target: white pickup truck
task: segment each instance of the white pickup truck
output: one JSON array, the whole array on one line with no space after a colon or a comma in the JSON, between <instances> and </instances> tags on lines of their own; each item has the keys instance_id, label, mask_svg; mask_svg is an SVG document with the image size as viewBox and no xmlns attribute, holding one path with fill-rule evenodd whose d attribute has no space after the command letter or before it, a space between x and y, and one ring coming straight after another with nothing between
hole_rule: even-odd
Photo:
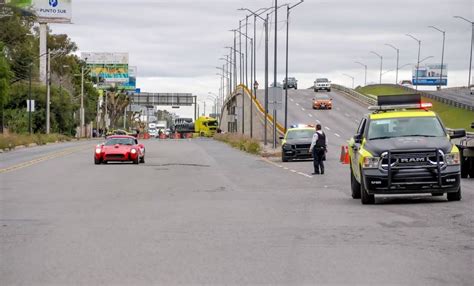
<instances>
[{"instance_id":1,"label":"white pickup truck","mask_svg":"<svg viewBox=\"0 0 474 286\"><path fill-rule=\"evenodd\" d=\"M317 92L320 90L327 90L329 93L331 90L331 82L326 78L319 78L314 81L314 91Z\"/></svg>"}]
</instances>

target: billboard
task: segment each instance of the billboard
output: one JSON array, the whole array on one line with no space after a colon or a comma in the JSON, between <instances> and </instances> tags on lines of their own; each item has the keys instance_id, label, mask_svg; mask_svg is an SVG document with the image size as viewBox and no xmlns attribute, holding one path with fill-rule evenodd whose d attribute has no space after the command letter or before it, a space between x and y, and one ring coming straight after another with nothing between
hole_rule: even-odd
<instances>
[{"instance_id":1,"label":"billboard","mask_svg":"<svg viewBox=\"0 0 474 286\"><path fill-rule=\"evenodd\" d=\"M111 86L107 84L114 83L129 83L128 53L82 53L81 57L86 63L90 72L90 76L97 82L98 86Z\"/></svg>"},{"instance_id":2,"label":"billboard","mask_svg":"<svg viewBox=\"0 0 474 286\"><path fill-rule=\"evenodd\" d=\"M119 89L122 89L135 91L136 89L136 85L137 67L135 66L129 66L128 69L128 73L129 77L128 82L124 82L124 83L119 85Z\"/></svg>"},{"instance_id":3,"label":"billboard","mask_svg":"<svg viewBox=\"0 0 474 286\"><path fill-rule=\"evenodd\" d=\"M71 0L5 0L5 4L14 7L18 8L24 11L30 12L37 16L39 23L71 23L72 9Z\"/></svg>"},{"instance_id":4,"label":"billboard","mask_svg":"<svg viewBox=\"0 0 474 286\"><path fill-rule=\"evenodd\" d=\"M443 74L440 79L441 73L441 64L429 64L431 65L420 66L418 70L415 68L413 69L412 78L413 85L430 86L447 86L447 65L443 64L442 72ZM416 80L418 75L418 81Z\"/></svg>"}]
</instances>

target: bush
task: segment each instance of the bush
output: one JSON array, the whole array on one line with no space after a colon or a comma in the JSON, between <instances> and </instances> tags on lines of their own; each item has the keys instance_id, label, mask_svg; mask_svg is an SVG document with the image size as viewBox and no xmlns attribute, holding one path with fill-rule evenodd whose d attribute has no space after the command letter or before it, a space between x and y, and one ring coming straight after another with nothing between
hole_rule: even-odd
<instances>
[{"instance_id":1,"label":"bush","mask_svg":"<svg viewBox=\"0 0 474 286\"><path fill-rule=\"evenodd\" d=\"M3 135L0 135L0 149L13 149L14 147L23 145L26 146L34 143L38 145L44 145L48 143L71 141L72 138L64 135L58 134L35 134L31 135L21 134L7 134Z\"/></svg>"},{"instance_id":2,"label":"bush","mask_svg":"<svg viewBox=\"0 0 474 286\"><path fill-rule=\"evenodd\" d=\"M260 154L261 150L260 142L256 140L251 138L244 135L231 133L226 133L224 134L215 134L214 139L228 144L237 149L253 154Z\"/></svg>"}]
</instances>

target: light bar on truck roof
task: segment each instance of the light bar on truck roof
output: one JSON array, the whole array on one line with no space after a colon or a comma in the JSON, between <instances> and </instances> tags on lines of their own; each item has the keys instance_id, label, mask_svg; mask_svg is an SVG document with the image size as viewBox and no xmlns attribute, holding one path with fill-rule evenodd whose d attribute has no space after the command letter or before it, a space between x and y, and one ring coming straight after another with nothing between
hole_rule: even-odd
<instances>
[{"instance_id":1,"label":"light bar on truck roof","mask_svg":"<svg viewBox=\"0 0 474 286\"><path fill-rule=\"evenodd\" d=\"M381 111L393 110L410 109L428 109L432 107L432 103L428 102L423 103L409 104L389 105L370 106L368 110Z\"/></svg>"},{"instance_id":2,"label":"light bar on truck roof","mask_svg":"<svg viewBox=\"0 0 474 286\"><path fill-rule=\"evenodd\" d=\"M293 124L295 125L291 125L290 128L314 128L315 126L311 124Z\"/></svg>"}]
</instances>

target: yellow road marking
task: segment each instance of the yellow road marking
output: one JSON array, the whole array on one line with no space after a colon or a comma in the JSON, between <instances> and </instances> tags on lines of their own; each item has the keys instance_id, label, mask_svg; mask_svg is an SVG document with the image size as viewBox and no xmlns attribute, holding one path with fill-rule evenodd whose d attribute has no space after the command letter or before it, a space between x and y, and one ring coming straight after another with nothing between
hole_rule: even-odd
<instances>
[{"instance_id":1,"label":"yellow road marking","mask_svg":"<svg viewBox=\"0 0 474 286\"><path fill-rule=\"evenodd\" d=\"M48 154L48 155L15 165L1 169L0 170L0 174L10 172L17 170L23 169L36 164L49 160L65 156L80 151L90 148L92 147L90 146L81 146L79 147L74 147L62 150L62 151L57 152Z\"/></svg>"},{"instance_id":2,"label":"yellow road marking","mask_svg":"<svg viewBox=\"0 0 474 286\"><path fill-rule=\"evenodd\" d=\"M308 178L312 178L313 177L309 175L304 173L293 170L283 166L271 161L271 160L262 157L261 160L267 163L279 168L283 168L283 169L292 173L300 175Z\"/></svg>"}]
</instances>

